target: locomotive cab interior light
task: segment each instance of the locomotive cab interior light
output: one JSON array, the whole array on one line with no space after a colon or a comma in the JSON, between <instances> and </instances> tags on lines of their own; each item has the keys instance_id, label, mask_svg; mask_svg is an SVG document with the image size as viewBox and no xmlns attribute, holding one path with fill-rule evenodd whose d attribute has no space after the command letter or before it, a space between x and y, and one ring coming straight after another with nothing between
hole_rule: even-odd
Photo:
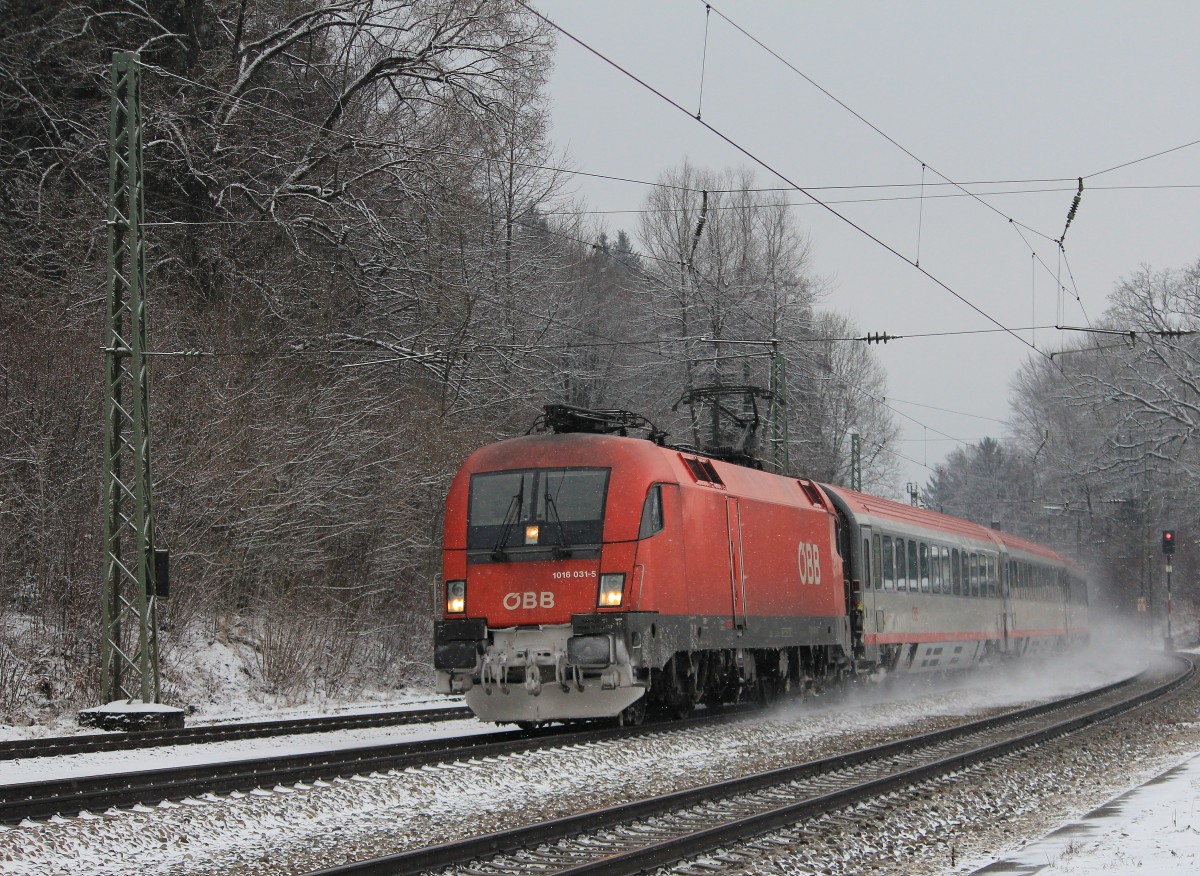
<instances>
[{"instance_id":1,"label":"locomotive cab interior light","mask_svg":"<svg viewBox=\"0 0 1200 876\"><path fill-rule=\"evenodd\" d=\"M622 573L610 573L601 575L600 582L600 587L598 603L600 607L619 607L622 603L626 575Z\"/></svg>"},{"instance_id":2,"label":"locomotive cab interior light","mask_svg":"<svg viewBox=\"0 0 1200 876\"><path fill-rule=\"evenodd\" d=\"M446 610L447 614L461 614L465 612L465 602L466 580L451 580L446 582Z\"/></svg>"},{"instance_id":3,"label":"locomotive cab interior light","mask_svg":"<svg viewBox=\"0 0 1200 876\"><path fill-rule=\"evenodd\" d=\"M538 544L540 529L539 525L527 525L525 528L525 545L534 545Z\"/></svg>"}]
</instances>

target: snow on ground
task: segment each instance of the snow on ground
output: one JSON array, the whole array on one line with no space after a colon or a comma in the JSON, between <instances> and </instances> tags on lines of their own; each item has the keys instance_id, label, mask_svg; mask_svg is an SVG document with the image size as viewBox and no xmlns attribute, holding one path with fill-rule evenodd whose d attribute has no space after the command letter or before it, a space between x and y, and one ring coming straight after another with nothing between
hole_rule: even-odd
<instances>
[{"instance_id":1,"label":"snow on ground","mask_svg":"<svg viewBox=\"0 0 1200 876\"><path fill-rule=\"evenodd\" d=\"M442 723L392 726L197 744L43 757L27 757L0 762L0 785L6 785L145 770L162 769L189 765L358 748L377 745L407 743L450 736L471 736L495 731L496 727L469 719Z\"/></svg>"},{"instance_id":2,"label":"snow on ground","mask_svg":"<svg viewBox=\"0 0 1200 876\"><path fill-rule=\"evenodd\" d=\"M877 685L774 709L754 721L595 747L568 745L515 758L343 780L115 811L98 816L29 823L0 832L0 868L16 873L203 873L275 873L299 859L313 866L331 863L347 853L362 857L450 838L512 826L516 812L522 822L604 805L637 794L661 793L817 756L849 735L873 745L886 731L907 735L916 723L938 716L965 714L1088 687L1126 675L1132 667L1095 661L1056 665L1057 673L1031 666L1009 681L971 672L949 678L900 680L895 685ZM116 760L98 753L75 756L66 772L77 774L144 768L177 757L192 762L235 756L251 757L281 750L278 739L123 752ZM469 720L394 730L408 738L451 736L494 729ZM335 735L357 745L377 740L379 731L347 731L296 738L294 744L320 750ZM13 765L9 777L62 774L61 757Z\"/></svg>"},{"instance_id":3,"label":"snow on ground","mask_svg":"<svg viewBox=\"0 0 1200 876\"><path fill-rule=\"evenodd\" d=\"M1200 754L1195 755L1151 781L1120 796L1104 806L995 863L974 871L989 876L1012 876L1034 874L1073 876L1111 876L1115 874L1143 873L1158 876L1193 876L1200 871Z\"/></svg>"},{"instance_id":4,"label":"snow on ground","mask_svg":"<svg viewBox=\"0 0 1200 876\"><path fill-rule=\"evenodd\" d=\"M1140 669L1139 665L1101 654L1061 664L1058 672L1048 673L1041 663L1022 667L1000 678L988 672L896 679L890 685L870 685L841 694L781 705L773 715L780 721L798 720L815 727L816 719L851 713L848 722L861 729L873 726L884 727L920 716L963 714L1064 695L1114 681ZM13 784L232 760L342 749L493 732L499 727L470 719L441 723L406 725L195 744L0 761L0 784ZM461 698L414 696L403 702L364 704L339 708L336 712L405 710L461 704ZM333 713L329 708L310 706L248 717L260 719ZM915 714L904 708L905 701L916 699L923 704ZM877 709L886 703L893 707L885 712Z\"/></svg>"},{"instance_id":5,"label":"snow on ground","mask_svg":"<svg viewBox=\"0 0 1200 876\"><path fill-rule=\"evenodd\" d=\"M301 855L315 866L352 853L360 857L447 838L441 831L476 833L510 825L514 812L523 820L578 807L589 808L636 793L660 793L820 754L821 746L848 735L876 736L939 716L970 714L1089 688L1127 676L1142 667L1134 659L1101 647L1078 658L1017 667L1002 678L984 672L898 680L781 706L737 727L591 750L558 749L482 768L476 765L380 775L146 807L0 829L0 871L19 873L251 873L278 872ZM1018 869L987 872L1033 872L1030 867L1076 876L1126 871L1120 868L1167 874L1198 872L1200 765L1160 783L1157 796L1123 806L1124 820L1101 832L1068 834L1058 846L1034 844L1023 850ZM52 758L29 758L0 765L0 783L48 780L52 777L138 770L164 765L261 756L287 751L312 751L489 732L496 727L467 721ZM447 700L411 693L390 702L322 703L287 708L289 716L348 710L427 707ZM248 698L240 704L242 720L280 716L272 705ZM206 717L214 721L227 717L214 707ZM955 874L970 872L961 860Z\"/></svg>"},{"instance_id":6,"label":"snow on ground","mask_svg":"<svg viewBox=\"0 0 1200 876\"><path fill-rule=\"evenodd\" d=\"M367 689L359 691L352 697L327 695L319 691L307 690L285 694L272 692L263 681L253 645L234 634L207 637L189 633L171 649L172 658L164 661L163 698L165 705L187 709L186 724L192 726L262 720L277 720L328 715L439 707L462 702L435 695L427 686ZM93 728L79 726L74 710L52 714L45 710L38 714L38 722L27 725L0 724L0 741L100 732Z\"/></svg>"}]
</instances>

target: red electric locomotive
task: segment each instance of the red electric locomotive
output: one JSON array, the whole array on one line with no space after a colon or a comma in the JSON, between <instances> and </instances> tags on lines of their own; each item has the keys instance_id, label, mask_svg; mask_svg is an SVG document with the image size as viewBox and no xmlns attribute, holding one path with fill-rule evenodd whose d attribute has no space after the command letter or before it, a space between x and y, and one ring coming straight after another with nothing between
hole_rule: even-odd
<instances>
[{"instance_id":1,"label":"red electric locomotive","mask_svg":"<svg viewBox=\"0 0 1200 876\"><path fill-rule=\"evenodd\" d=\"M588 434L627 430L628 417L600 421L564 406L552 407L563 432L536 434L483 447L469 457L452 484L446 506L443 617L435 624L435 667L439 692L464 693L469 707L483 720L524 724L612 717L637 723L652 704L682 716L699 702L718 703L754 695L768 701L778 692L844 674L878 670L917 671L967 665L990 653L1019 652L1086 636L1086 589L1077 569L1047 549L961 520L834 487L765 472L622 434Z\"/></svg>"}]
</instances>

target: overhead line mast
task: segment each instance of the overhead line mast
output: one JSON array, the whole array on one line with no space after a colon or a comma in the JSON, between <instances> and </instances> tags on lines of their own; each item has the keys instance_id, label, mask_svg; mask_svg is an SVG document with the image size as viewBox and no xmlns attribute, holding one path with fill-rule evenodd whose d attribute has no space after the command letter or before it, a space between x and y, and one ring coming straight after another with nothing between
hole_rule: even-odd
<instances>
[{"instance_id":1,"label":"overhead line mast","mask_svg":"<svg viewBox=\"0 0 1200 876\"><path fill-rule=\"evenodd\" d=\"M166 556L155 552L152 491L146 315L146 275L143 231L144 211L140 58L137 53L113 53L110 119L107 296L104 342L105 368L105 436L102 470L103 526L101 664L101 696L104 703L159 703L160 686L157 600L166 590ZM105 727L108 713L93 709L80 714L82 722ZM130 711L124 716L143 726L147 722Z\"/></svg>"}]
</instances>

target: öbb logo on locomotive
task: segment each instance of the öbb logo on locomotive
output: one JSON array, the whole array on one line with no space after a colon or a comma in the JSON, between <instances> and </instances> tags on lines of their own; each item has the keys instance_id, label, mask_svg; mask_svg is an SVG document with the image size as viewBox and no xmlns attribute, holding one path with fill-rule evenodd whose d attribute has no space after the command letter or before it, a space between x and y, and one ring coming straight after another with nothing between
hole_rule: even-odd
<instances>
[{"instance_id":1,"label":"\u00f6bb logo on locomotive","mask_svg":"<svg viewBox=\"0 0 1200 876\"><path fill-rule=\"evenodd\" d=\"M446 503L442 610L435 626L434 664L439 692L461 695L482 720L523 724L615 718L638 722L649 709L682 716L694 708L813 690L842 678L956 670L990 659L1050 653L1088 638L1088 587L1080 566L1055 551L1011 533L893 501L711 455L669 445L656 429L646 438L628 435L629 418L608 429L606 419L619 411L574 413L549 429L482 447L468 457L453 481Z\"/></svg>"},{"instance_id":2,"label":"\u00f6bb logo on locomotive","mask_svg":"<svg viewBox=\"0 0 1200 876\"><path fill-rule=\"evenodd\" d=\"M820 549L818 545L806 542L800 542L798 549L800 583L806 585L821 585Z\"/></svg>"},{"instance_id":3,"label":"\u00f6bb logo on locomotive","mask_svg":"<svg viewBox=\"0 0 1200 876\"><path fill-rule=\"evenodd\" d=\"M549 591L535 592L531 591L511 592L506 594L502 602L504 608L510 611L514 611L521 608L528 610L539 608L550 609L555 607L554 593Z\"/></svg>"}]
</instances>

